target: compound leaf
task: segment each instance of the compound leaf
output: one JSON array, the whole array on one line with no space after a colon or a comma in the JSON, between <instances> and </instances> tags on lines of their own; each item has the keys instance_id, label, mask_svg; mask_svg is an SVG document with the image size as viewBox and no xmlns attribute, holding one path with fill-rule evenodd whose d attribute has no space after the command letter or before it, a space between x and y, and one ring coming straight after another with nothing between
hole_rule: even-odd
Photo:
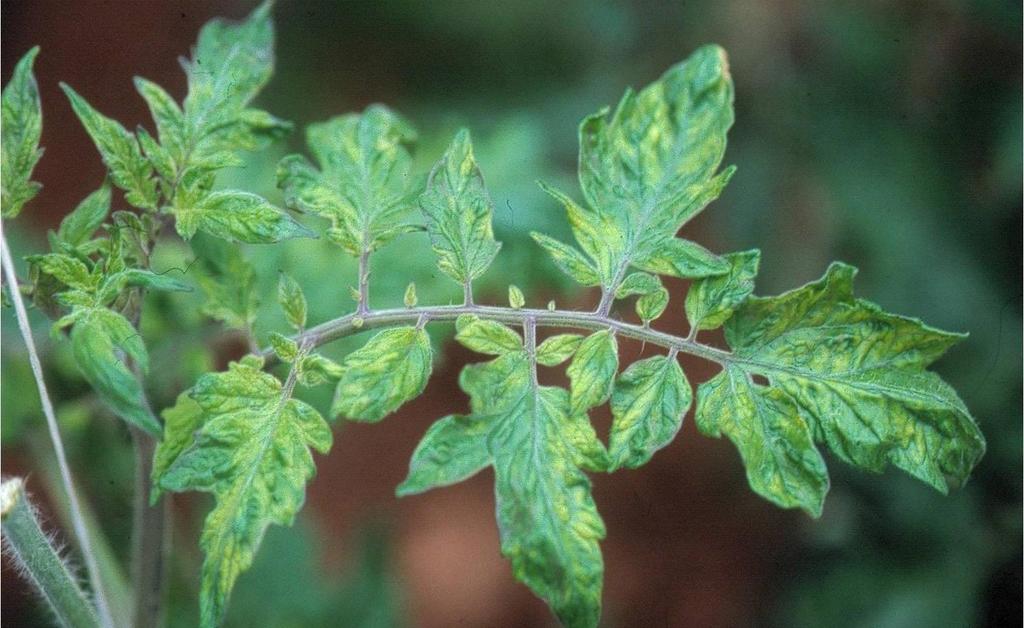
<instances>
[{"instance_id":1,"label":"compound leaf","mask_svg":"<svg viewBox=\"0 0 1024 628\"><path fill-rule=\"evenodd\" d=\"M0 212L4 218L15 218L27 202L36 196L41 188L40 184L30 180L31 174L42 154L39 144L42 127L42 113L38 87L32 71L34 61L39 51L38 46L28 51L16 64L11 80L3 89L0 98L0 127L2 131L0 150L2 157L0 164Z\"/></svg>"},{"instance_id":2,"label":"compound leaf","mask_svg":"<svg viewBox=\"0 0 1024 628\"><path fill-rule=\"evenodd\" d=\"M655 452L668 444L678 432L692 400L692 390L676 359L663 356L654 356L631 364L617 379L611 401L613 420L609 441L610 468L614 470L621 467L636 468L648 462Z\"/></svg>"},{"instance_id":3,"label":"compound leaf","mask_svg":"<svg viewBox=\"0 0 1024 628\"><path fill-rule=\"evenodd\" d=\"M986 441L954 389L925 368L964 336L928 327L919 321L886 313L873 303L853 298L854 267L834 262L822 279L776 297L749 297L725 324L725 336L734 351L736 368L761 375L792 398L815 436L843 460L870 470L882 471L887 461L943 492L948 490L947 477L963 483L984 451Z\"/></svg>"},{"instance_id":4,"label":"compound leaf","mask_svg":"<svg viewBox=\"0 0 1024 628\"><path fill-rule=\"evenodd\" d=\"M753 384L746 373L736 367L727 367L723 372L699 387L696 420L698 428L706 435L718 437L724 432L740 451L750 486L759 494L782 507L800 507L813 516L820 516L823 502L829 487L829 481L824 461L814 444L810 428L789 396L781 390Z\"/></svg>"},{"instance_id":5,"label":"compound leaf","mask_svg":"<svg viewBox=\"0 0 1024 628\"><path fill-rule=\"evenodd\" d=\"M463 128L456 135L448 149L431 171L426 188L420 199L420 206L424 214L433 249L437 255L439 268L461 284L468 284L485 272L502 245L494 239L492 224L493 205L474 157L469 132Z\"/></svg>"},{"instance_id":6,"label":"compound leaf","mask_svg":"<svg viewBox=\"0 0 1024 628\"><path fill-rule=\"evenodd\" d=\"M409 400L422 393L432 370L432 352L429 337L426 331L412 327L397 327L380 332L361 348L349 354L342 363L344 372L338 383L332 407L332 414L344 416L354 421L377 422Z\"/></svg>"},{"instance_id":7,"label":"compound leaf","mask_svg":"<svg viewBox=\"0 0 1024 628\"><path fill-rule=\"evenodd\" d=\"M205 557L202 570L200 601L201 625L210 627L220 623L232 588L238 576L250 566L267 527L272 524L291 525L305 498L305 484L316 472L310 448L326 454L333 442L329 426L314 408L291 397L293 378L284 387L275 377L261 371L262 360L250 356L229 366L226 372L205 375L198 380L190 394L202 411L201 425L192 444L178 455L160 479L162 489L180 492L191 490L211 492L217 503L206 519L200 541Z\"/></svg>"}]
</instances>

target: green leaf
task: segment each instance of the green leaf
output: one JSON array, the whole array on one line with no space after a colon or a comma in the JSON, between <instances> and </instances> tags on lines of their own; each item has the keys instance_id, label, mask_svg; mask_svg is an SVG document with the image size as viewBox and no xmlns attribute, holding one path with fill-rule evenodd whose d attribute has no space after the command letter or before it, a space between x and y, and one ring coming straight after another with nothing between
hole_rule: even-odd
<instances>
[{"instance_id":1,"label":"green leaf","mask_svg":"<svg viewBox=\"0 0 1024 628\"><path fill-rule=\"evenodd\" d=\"M299 382L306 386L315 386L325 382L338 380L344 375L344 370L341 365L317 353L312 353L300 359L296 366Z\"/></svg>"},{"instance_id":2,"label":"green leaf","mask_svg":"<svg viewBox=\"0 0 1024 628\"><path fill-rule=\"evenodd\" d=\"M200 234L189 242L199 259L195 276L206 297L202 310L204 314L224 323L229 327L249 331L255 321L259 300L255 287L255 276L253 268L243 257L239 247L231 246L220 240Z\"/></svg>"},{"instance_id":3,"label":"green leaf","mask_svg":"<svg viewBox=\"0 0 1024 628\"><path fill-rule=\"evenodd\" d=\"M525 304L525 297L521 290L516 285L509 285L508 292L509 304L514 309L521 309Z\"/></svg>"},{"instance_id":4,"label":"green leaf","mask_svg":"<svg viewBox=\"0 0 1024 628\"><path fill-rule=\"evenodd\" d=\"M221 125L233 121L269 80L273 70L274 29L270 16L271 3L265 1L243 21L235 23L220 19L211 20L203 26L190 61L183 63L188 79L188 94L184 103L184 109L189 125L198 130Z\"/></svg>"},{"instance_id":5,"label":"green leaf","mask_svg":"<svg viewBox=\"0 0 1024 628\"><path fill-rule=\"evenodd\" d=\"M202 408L190 395L193 390L189 389L179 394L174 405L165 409L161 414L164 421L163 438L157 442L151 475L152 485L150 500L151 505L157 504L164 491L159 481L181 453L192 443L195 431L202 425L203 413Z\"/></svg>"},{"instance_id":6,"label":"green leaf","mask_svg":"<svg viewBox=\"0 0 1024 628\"><path fill-rule=\"evenodd\" d=\"M698 247L673 243L677 231L720 193L732 171L715 176L725 151L727 131L733 122L733 90L723 49L716 46L705 46L638 93L629 89L613 112L606 109L585 119L580 128L580 183L592 213L580 215L588 219L590 232L606 235L592 239L600 251L592 256L611 260L612 273L603 276L602 286L613 289L630 265L653 272L690 277L724 273L727 269L722 262Z\"/></svg>"},{"instance_id":7,"label":"green leaf","mask_svg":"<svg viewBox=\"0 0 1024 628\"><path fill-rule=\"evenodd\" d=\"M172 269L162 274L138 268L132 268L109 275L104 281L100 289L101 294L106 293L112 298L128 286L142 287L148 290L190 292L192 287L172 277L168 273L176 269Z\"/></svg>"},{"instance_id":8,"label":"green leaf","mask_svg":"<svg viewBox=\"0 0 1024 628\"><path fill-rule=\"evenodd\" d=\"M472 415L482 417L490 415L498 410L506 408L524 394L523 387L530 384L529 358L525 350L521 348L515 351L506 353L488 362L468 365L461 371L459 379L460 386L470 397L470 406Z\"/></svg>"},{"instance_id":9,"label":"green leaf","mask_svg":"<svg viewBox=\"0 0 1024 628\"><path fill-rule=\"evenodd\" d=\"M127 202L136 207L156 210L158 197L152 164L143 155L138 142L133 134L128 131L118 122L99 113L68 85L61 82L61 86L67 95L75 112L98 149L115 185L124 190Z\"/></svg>"},{"instance_id":10,"label":"green leaf","mask_svg":"<svg viewBox=\"0 0 1024 628\"><path fill-rule=\"evenodd\" d=\"M746 299L753 291L760 260L760 250L754 250L730 254L724 256L730 267L727 274L695 281L687 295L685 306L688 319L692 327L703 330L717 328L732 316L734 309Z\"/></svg>"},{"instance_id":11,"label":"green leaf","mask_svg":"<svg viewBox=\"0 0 1024 628\"><path fill-rule=\"evenodd\" d=\"M693 242L677 238L661 240L641 257L634 260L634 265L644 270L670 276L686 278L699 278L725 274L729 269L728 263L720 257L708 251L703 247Z\"/></svg>"},{"instance_id":12,"label":"green leaf","mask_svg":"<svg viewBox=\"0 0 1024 628\"><path fill-rule=\"evenodd\" d=\"M933 329L916 320L883 312L876 304L853 298L854 267L835 262L822 279L776 297L748 297L725 324L726 340L733 349L735 368L763 376L793 399L818 442L823 440L840 459L870 470L881 471L889 462L945 493L948 487L947 477L963 483L985 450L985 440L972 417L953 389L933 373L924 369L964 336Z\"/></svg>"},{"instance_id":13,"label":"green leaf","mask_svg":"<svg viewBox=\"0 0 1024 628\"><path fill-rule=\"evenodd\" d=\"M458 318L456 325L457 331L455 339L466 347L474 351L485 354L498 355L512 351L516 351L522 349L522 340L519 334L503 324L477 317L473 315L463 315Z\"/></svg>"},{"instance_id":14,"label":"green leaf","mask_svg":"<svg viewBox=\"0 0 1024 628\"><path fill-rule=\"evenodd\" d=\"M182 163L187 152L188 132L184 114L176 101L160 86L141 77L135 77L134 82L136 89L146 102L156 126L161 148L166 151L171 160L172 167L168 173L160 172L163 177L173 176L177 174L177 165Z\"/></svg>"},{"instance_id":15,"label":"green leaf","mask_svg":"<svg viewBox=\"0 0 1024 628\"><path fill-rule=\"evenodd\" d=\"M487 421L464 416L451 415L437 421L428 430L412 455L408 476L395 490L399 497L421 493L430 489L454 484L467 479L492 463L486 444L486 439L491 427Z\"/></svg>"},{"instance_id":16,"label":"green leaf","mask_svg":"<svg viewBox=\"0 0 1024 628\"><path fill-rule=\"evenodd\" d=\"M556 265L568 276L584 286L592 286L601 285L602 281L597 270L589 260L576 249L544 234L537 232L530 232L531 237L549 254Z\"/></svg>"},{"instance_id":17,"label":"green leaf","mask_svg":"<svg viewBox=\"0 0 1024 628\"><path fill-rule=\"evenodd\" d=\"M68 286L90 292L97 287L98 279L82 261L72 256L59 253L52 253L41 255L35 255L25 258L44 273L52 276Z\"/></svg>"},{"instance_id":18,"label":"green leaf","mask_svg":"<svg viewBox=\"0 0 1024 628\"><path fill-rule=\"evenodd\" d=\"M290 275L280 271L278 286L278 301L281 306L290 325L295 329L300 331L305 328L307 316L307 304L306 299L300 286Z\"/></svg>"},{"instance_id":19,"label":"green leaf","mask_svg":"<svg viewBox=\"0 0 1024 628\"><path fill-rule=\"evenodd\" d=\"M411 281L408 285L404 294L403 302L406 308L412 308L416 306L418 302L415 283Z\"/></svg>"},{"instance_id":20,"label":"green leaf","mask_svg":"<svg viewBox=\"0 0 1024 628\"><path fill-rule=\"evenodd\" d=\"M0 165L0 210L4 218L15 218L26 203L37 195L42 185L30 180L31 174L43 152L39 147L42 125L42 113L38 87L32 71L33 64L40 48L36 46L29 50L16 64L11 80L3 89L0 98L0 151L2 158Z\"/></svg>"},{"instance_id":21,"label":"green leaf","mask_svg":"<svg viewBox=\"0 0 1024 628\"><path fill-rule=\"evenodd\" d=\"M431 171L426 188L420 199L420 206L424 214L433 249L437 255L439 268L461 284L469 284L483 273L492 262L502 245L494 239L492 224L493 205L474 157L469 132L463 128L456 135L448 149Z\"/></svg>"},{"instance_id":22,"label":"green leaf","mask_svg":"<svg viewBox=\"0 0 1024 628\"><path fill-rule=\"evenodd\" d=\"M136 126L136 135L143 153L153 166L157 174L164 180L160 182L160 189L167 196L171 195L170 183L176 179L177 166L169 151L160 145L143 126Z\"/></svg>"},{"instance_id":23,"label":"green leaf","mask_svg":"<svg viewBox=\"0 0 1024 628\"><path fill-rule=\"evenodd\" d=\"M332 438L330 428L316 410L291 396L291 383L284 386L274 377L261 371L262 360L249 357L231 365L227 372L203 375L193 388L191 395L202 410L201 425L192 444L178 455L159 481L162 489L179 492L192 490L211 492L217 503L205 520L200 545L205 555L202 571L200 595L201 626L212 627L222 619L231 590L238 576L249 567L267 528L272 524L291 525L305 498L305 484L316 473L310 447L324 454L330 449Z\"/></svg>"},{"instance_id":24,"label":"green leaf","mask_svg":"<svg viewBox=\"0 0 1024 628\"><path fill-rule=\"evenodd\" d=\"M285 363L293 363L299 356L300 352L298 344L293 340L277 332L272 332L269 336L269 340L271 347L276 355Z\"/></svg>"},{"instance_id":25,"label":"green leaf","mask_svg":"<svg viewBox=\"0 0 1024 628\"><path fill-rule=\"evenodd\" d=\"M86 381L91 385L105 404L118 416L156 436L161 434L161 426L145 405L141 385L125 363L125 359L132 359L144 374L148 367L148 355L140 335L126 318L110 310L95 307L77 319L70 333L73 356Z\"/></svg>"},{"instance_id":26,"label":"green leaf","mask_svg":"<svg viewBox=\"0 0 1024 628\"><path fill-rule=\"evenodd\" d=\"M193 202L175 207L176 227L181 236L189 240L199 230L225 240L249 243L271 243L298 237L315 238L315 234L287 214L258 195L236 190L220 190L208 194Z\"/></svg>"},{"instance_id":27,"label":"green leaf","mask_svg":"<svg viewBox=\"0 0 1024 628\"><path fill-rule=\"evenodd\" d=\"M63 218L57 233L58 239L74 247L79 247L89 241L91 237L102 224L110 211L111 199L111 191L109 185L105 184L80 202L76 209Z\"/></svg>"},{"instance_id":28,"label":"green leaf","mask_svg":"<svg viewBox=\"0 0 1024 628\"><path fill-rule=\"evenodd\" d=\"M245 164L238 152L258 149L290 132L292 125L264 111L246 106L269 79L273 68L273 27L269 16L270 3L264 3L238 24L215 19L203 27L191 59L182 62L188 81L188 93L181 107L161 86L139 77L135 78L136 89L146 101L156 125L159 143L142 127L137 128L138 140L143 152L161 178L161 190L170 203L173 214L180 211L178 233L188 236L205 223L193 212L212 189L216 169ZM257 220L258 241L276 241L281 235L267 236L265 220L249 216L240 220ZM247 241L254 236L237 225L231 225L229 238ZM224 225L209 227L219 234L225 231Z\"/></svg>"},{"instance_id":29,"label":"green leaf","mask_svg":"<svg viewBox=\"0 0 1024 628\"><path fill-rule=\"evenodd\" d=\"M622 282L617 289L615 295L617 299L623 299L633 295L645 295L658 291L662 286L661 280L657 277L648 273L642 272L635 272L628 275Z\"/></svg>"},{"instance_id":30,"label":"green leaf","mask_svg":"<svg viewBox=\"0 0 1024 628\"><path fill-rule=\"evenodd\" d=\"M330 219L332 226L327 236L354 257L379 248L395 236L411 229L397 221L413 208L422 187L418 178L411 176L412 159L405 145L416 138L415 130L403 119L382 105L372 105L361 114L349 114L307 127L307 142L319 165L319 170L302 156L294 155L284 158L278 166L278 185L284 192L286 205Z\"/></svg>"},{"instance_id":31,"label":"green leaf","mask_svg":"<svg viewBox=\"0 0 1024 628\"><path fill-rule=\"evenodd\" d=\"M611 399L613 421L609 439L609 454L612 470L623 467L636 468L648 462L655 452L670 443L680 429L684 417L692 401L692 390L675 357L654 356L631 364L617 380Z\"/></svg>"},{"instance_id":32,"label":"green leaf","mask_svg":"<svg viewBox=\"0 0 1024 628\"><path fill-rule=\"evenodd\" d=\"M376 422L402 405L422 393L432 370L432 352L428 334L424 330L411 327L399 327L380 332L361 348L349 354L342 363L344 373L339 380L331 412L335 415L341 415L355 421Z\"/></svg>"},{"instance_id":33,"label":"green leaf","mask_svg":"<svg viewBox=\"0 0 1024 628\"><path fill-rule=\"evenodd\" d=\"M699 387L696 420L698 428L706 435L718 437L724 432L740 451L750 486L760 495L782 507L800 507L816 518L820 516L824 499L829 487L829 480L824 461L814 444L810 428L789 396L781 390L753 384L746 373L736 367L729 367L714 378Z\"/></svg>"},{"instance_id":34,"label":"green leaf","mask_svg":"<svg viewBox=\"0 0 1024 628\"><path fill-rule=\"evenodd\" d=\"M659 288L655 291L641 296L636 303L636 311L645 326L651 322L661 316L668 304L669 300L669 292L664 288Z\"/></svg>"},{"instance_id":35,"label":"green leaf","mask_svg":"<svg viewBox=\"0 0 1024 628\"><path fill-rule=\"evenodd\" d=\"M589 479L576 467L577 451L560 434L568 421L568 395L561 389L541 387L538 394L525 394L518 403L499 414L489 442L494 462L496 507L502 554L512 562L513 574L547 602L563 624L570 627L596 627L600 618L603 563L598 541L605 536L605 527L592 498Z\"/></svg>"},{"instance_id":36,"label":"green leaf","mask_svg":"<svg viewBox=\"0 0 1024 628\"><path fill-rule=\"evenodd\" d=\"M582 341L566 371L571 381L571 414L578 414L605 402L611 394L614 381L618 368L618 359L617 342L613 333L609 330L602 330L592 334Z\"/></svg>"},{"instance_id":37,"label":"green leaf","mask_svg":"<svg viewBox=\"0 0 1024 628\"><path fill-rule=\"evenodd\" d=\"M603 565L598 542L606 533L590 492L590 481L579 467L605 468L607 455L584 415L569 413L569 394L562 389L537 386L528 354L521 348L486 363L466 366L459 381L471 398L472 418L446 417L432 427L414 455L408 480L398 489L404 495L455 482L474 473L489 462L494 466L498 522L503 554L512 562L513 574L549 603L566 626L596 627L600 614Z\"/></svg>"},{"instance_id":38,"label":"green leaf","mask_svg":"<svg viewBox=\"0 0 1024 628\"><path fill-rule=\"evenodd\" d=\"M608 286L613 282L618 263L624 252L627 237L618 224L608 216L580 205L568 195L543 182L539 182L540 187L564 206L573 234L583 253L578 252L572 247L567 247L576 255L584 259L585 264L592 269L597 278L592 285Z\"/></svg>"},{"instance_id":39,"label":"green leaf","mask_svg":"<svg viewBox=\"0 0 1024 628\"><path fill-rule=\"evenodd\" d=\"M583 339L583 337L577 334L560 334L548 338L541 343L537 348L536 357L537 362L545 366L555 366L565 361L575 354Z\"/></svg>"}]
</instances>

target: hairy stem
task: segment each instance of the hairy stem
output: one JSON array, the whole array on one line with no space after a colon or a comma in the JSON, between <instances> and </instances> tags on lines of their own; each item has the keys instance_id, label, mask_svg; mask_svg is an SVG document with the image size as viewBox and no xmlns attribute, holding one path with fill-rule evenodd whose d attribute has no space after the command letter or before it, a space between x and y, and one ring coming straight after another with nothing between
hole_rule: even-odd
<instances>
[{"instance_id":1,"label":"hairy stem","mask_svg":"<svg viewBox=\"0 0 1024 628\"><path fill-rule=\"evenodd\" d=\"M45 600L61 626L76 628L89 628L99 626L95 611L78 585L73 575L43 532L25 495L23 481L18 477L0 483L0 512L4 542L17 567L30 579Z\"/></svg>"},{"instance_id":2,"label":"hairy stem","mask_svg":"<svg viewBox=\"0 0 1024 628\"><path fill-rule=\"evenodd\" d=\"M156 505L150 505L152 467L156 444L152 437L135 426L129 426L135 452L136 463L133 531L132 576L135 592L135 607L133 613L133 627L138 628L149 628L160 624L161 606L163 591L164 560L169 516L169 500L162 500Z\"/></svg>"},{"instance_id":3,"label":"hairy stem","mask_svg":"<svg viewBox=\"0 0 1024 628\"><path fill-rule=\"evenodd\" d=\"M464 314L472 314L491 320L508 324L523 325L528 320L532 320L536 326L599 330L610 329L622 336L640 340L723 364L735 361L731 353L649 328L612 319L598 313L561 310L517 309L502 307L475 305L431 306L373 311L347 315L324 323L296 336L295 340L313 348L350 335L371 329L407 324L414 324L424 315L430 322L441 321L451 321ZM272 364L276 359L270 349L264 349L261 354Z\"/></svg>"},{"instance_id":4,"label":"hairy stem","mask_svg":"<svg viewBox=\"0 0 1024 628\"><path fill-rule=\"evenodd\" d=\"M9 293L13 303L19 328L28 352L30 364L37 386L43 411L60 470L62 483L67 496L74 532L83 557L99 615L102 625L113 627L113 622L110 607L100 575L97 561L93 553L90 537L84 520L52 404L44 379L42 367L34 342L25 307L18 287L14 264L0 222L0 255Z\"/></svg>"},{"instance_id":5,"label":"hairy stem","mask_svg":"<svg viewBox=\"0 0 1024 628\"><path fill-rule=\"evenodd\" d=\"M595 311L595 314L602 317L607 317L614 301L614 292L610 289L603 289L602 292L601 299Z\"/></svg>"}]
</instances>

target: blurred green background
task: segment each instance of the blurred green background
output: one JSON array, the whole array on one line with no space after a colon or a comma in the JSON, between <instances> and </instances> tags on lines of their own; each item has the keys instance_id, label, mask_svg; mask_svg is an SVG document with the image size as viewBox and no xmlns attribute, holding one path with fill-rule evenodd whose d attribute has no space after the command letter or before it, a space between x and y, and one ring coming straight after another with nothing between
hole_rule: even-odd
<instances>
[{"instance_id":1,"label":"blurred green background","mask_svg":"<svg viewBox=\"0 0 1024 628\"><path fill-rule=\"evenodd\" d=\"M765 253L757 291L774 294L819 276L832 258L860 266L859 294L889 309L972 335L936 366L972 409L988 439L989 450L968 486L946 498L896 472L874 477L829 460L833 484L821 521L778 509L752 495L731 444L699 437L689 420L677 440L639 471L595 478L595 498L607 522L605 620L607 626L806 626L923 627L1016 625L1021 617L1021 89L1021 3L879 0L860 2L725 0L711 1L307 2L279 1L277 73L259 101L268 110L300 126L379 101L403 111L422 131L417 158L426 170L459 125L470 126L495 203L496 232L506 244L480 295L499 299L509 281L524 287L535 305L554 297L567 306L592 306L594 294L572 292L524 235L533 228L564 235L562 211L533 182L539 178L573 189L577 123L583 116L617 100L626 86L642 86L703 43L718 42L729 51L738 111L726 161L740 168L724 195L687 229L689 234L719 253L759 246ZM434 338L446 351L427 394L379 426L337 425L336 447L320 466L295 529L271 529L255 566L238 584L227 623L232 626L544 626L552 622L544 605L513 580L498 550L489 471L462 485L399 501L392 496L418 438L434 418L466 406L454 378L470 354L447 344L442 330ZM3 81L31 44L43 45L36 69L43 97L45 155L35 173L46 187L7 235L19 253L40 251L48 229L103 179L103 166L56 85L62 79L127 127L151 123L130 79L142 74L182 96L185 82L174 58L187 52L202 23L215 16L243 17L252 2L37 0L2 3ZM44 318L34 316L74 468L109 541L111 560L124 562L130 549L132 457L125 429L97 405L60 342L49 341ZM222 366L245 350L239 341L198 320L199 296L152 296L142 323L155 367L148 386L164 406L200 372ZM3 312L2 472L25 474L52 525L61 526L45 430L13 315ZM354 267L320 240L246 249L265 290L260 336L282 326L271 296L277 268L289 269L310 293L313 323L347 312ZM193 625L199 556L196 540L208 499L176 496L168 625ZM399 302L406 282L416 280L422 302L455 299L458 291L424 262L427 244L414 236L386 250L374 273L374 305ZM274 164L287 151L304 150L300 132L223 178L281 200L273 187ZM4 563L3 612L13 626L47 625L46 613ZM192 257L186 246L172 241L162 247L156 268L185 267ZM679 332L685 282L676 282L665 328ZM685 364L695 383L713 373L705 364ZM643 347L626 344L623 358L639 355ZM324 408L326 393L308 399Z\"/></svg>"}]
</instances>

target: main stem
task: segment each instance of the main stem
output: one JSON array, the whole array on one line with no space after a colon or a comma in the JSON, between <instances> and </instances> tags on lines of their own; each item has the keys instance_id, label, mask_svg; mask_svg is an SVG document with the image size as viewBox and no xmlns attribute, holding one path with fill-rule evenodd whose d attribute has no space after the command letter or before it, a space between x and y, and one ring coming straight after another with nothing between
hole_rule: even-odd
<instances>
[{"instance_id":1,"label":"main stem","mask_svg":"<svg viewBox=\"0 0 1024 628\"><path fill-rule=\"evenodd\" d=\"M111 612L88 530L81 510L52 403L46 386L42 368L23 301L19 290L16 272L0 221L0 256L9 294L13 303L19 328L27 349L31 367L38 389L41 404L58 463L63 486L67 495L72 524L86 567L101 623L105 626L114 626Z\"/></svg>"},{"instance_id":2,"label":"main stem","mask_svg":"<svg viewBox=\"0 0 1024 628\"><path fill-rule=\"evenodd\" d=\"M532 320L535 326L572 328L594 330L611 329L619 335L640 340L672 350L700 357L723 365L735 361L731 353L690 340L648 328L612 319L597 312L583 312L563 310L520 309L469 304L449 306L429 306L371 311L350 314L321 324L295 337L296 341L314 348L353 334L372 329L407 324L415 324L422 319L431 321L451 321L465 314L477 315L482 318L513 325L523 325ZM277 360L270 349L264 349L261 354L271 363Z\"/></svg>"},{"instance_id":3,"label":"main stem","mask_svg":"<svg viewBox=\"0 0 1024 628\"><path fill-rule=\"evenodd\" d=\"M156 504L150 504L152 488L151 476L157 443L151 435L133 425L129 425L135 456L135 479L133 513L133 542L131 558L131 572L135 593L134 607L132 618L134 628L151 628L160 625L165 564L164 559L168 538L167 532L170 515L169 501L163 500ZM144 407L157 424L161 423L153 411L145 393L145 383L143 374L137 363L129 358L128 366L139 383ZM131 325L139 330L145 292L143 288L137 288L138 303L130 317ZM156 242L159 229L152 237L146 249ZM149 256L147 251L144 266L149 269Z\"/></svg>"},{"instance_id":4,"label":"main stem","mask_svg":"<svg viewBox=\"0 0 1024 628\"><path fill-rule=\"evenodd\" d=\"M162 500L154 505L149 504L152 486L151 478L156 442L149 434L134 426L130 426L136 461L133 532L132 576L135 593L135 606L133 612L133 627L138 628L149 628L159 625L163 588L164 561L169 515L169 500Z\"/></svg>"}]
</instances>

